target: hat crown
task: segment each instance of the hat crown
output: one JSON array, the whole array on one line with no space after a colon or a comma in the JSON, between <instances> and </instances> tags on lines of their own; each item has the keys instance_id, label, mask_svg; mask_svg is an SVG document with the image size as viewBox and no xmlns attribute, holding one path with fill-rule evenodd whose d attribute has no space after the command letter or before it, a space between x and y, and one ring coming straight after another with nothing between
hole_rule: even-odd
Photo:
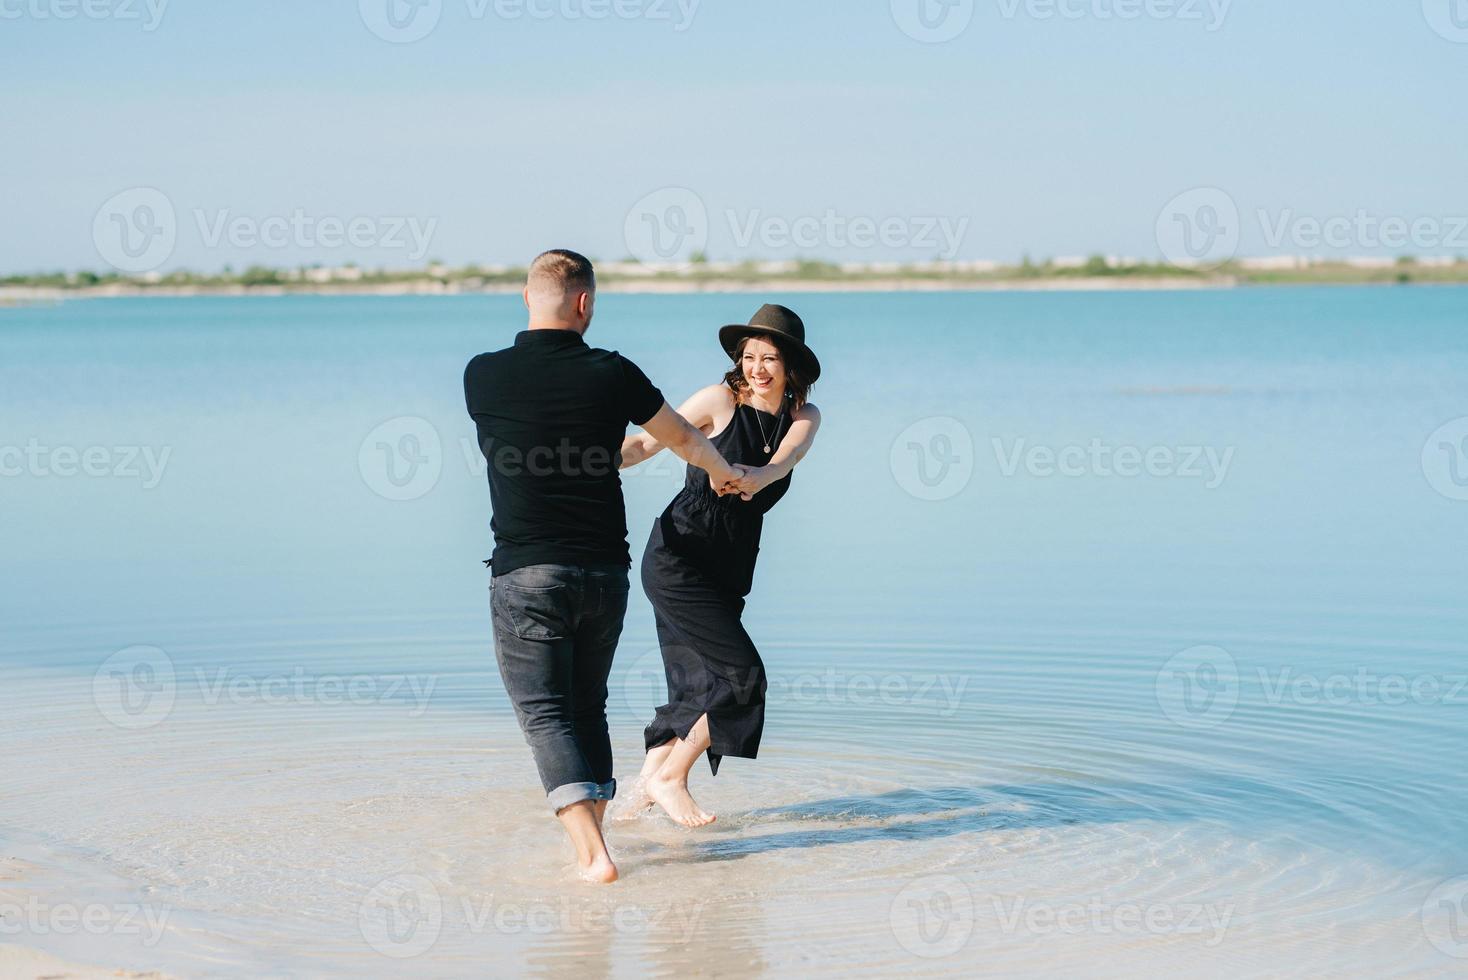
<instances>
[{"instance_id":1,"label":"hat crown","mask_svg":"<svg viewBox=\"0 0 1468 980\"><path fill-rule=\"evenodd\" d=\"M765 304L751 319L748 326L763 328L795 338L803 344L805 340L805 329L802 319L793 311L786 307L776 304Z\"/></svg>"}]
</instances>

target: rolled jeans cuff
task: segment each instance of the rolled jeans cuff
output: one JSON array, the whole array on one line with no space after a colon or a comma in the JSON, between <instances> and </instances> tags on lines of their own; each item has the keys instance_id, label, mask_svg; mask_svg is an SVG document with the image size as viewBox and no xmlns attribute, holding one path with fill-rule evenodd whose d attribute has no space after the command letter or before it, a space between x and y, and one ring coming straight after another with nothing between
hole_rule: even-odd
<instances>
[{"instance_id":1,"label":"rolled jeans cuff","mask_svg":"<svg viewBox=\"0 0 1468 980\"><path fill-rule=\"evenodd\" d=\"M554 812L558 812L568 806L584 801L610 801L615 797L617 780L613 779L606 783L600 784L589 782L568 783L554 789L546 796Z\"/></svg>"}]
</instances>

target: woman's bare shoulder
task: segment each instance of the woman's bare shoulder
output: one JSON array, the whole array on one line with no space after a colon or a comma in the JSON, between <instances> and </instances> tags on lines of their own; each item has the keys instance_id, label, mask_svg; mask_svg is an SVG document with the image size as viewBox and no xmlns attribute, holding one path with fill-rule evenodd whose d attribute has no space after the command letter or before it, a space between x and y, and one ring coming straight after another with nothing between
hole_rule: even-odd
<instances>
[{"instance_id":1,"label":"woman's bare shoulder","mask_svg":"<svg viewBox=\"0 0 1468 980\"><path fill-rule=\"evenodd\" d=\"M712 407L728 408L735 404L735 397L733 391L725 384L719 383L707 386L696 391L692 397Z\"/></svg>"},{"instance_id":2,"label":"woman's bare shoulder","mask_svg":"<svg viewBox=\"0 0 1468 980\"><path fill-rule=\"evenodd\" d=\"M798 409L792 417L796 421L809 421L815 423L821 422L821 413L817 406L812 403L807 402Z\"/></svg>"}]
</instances>

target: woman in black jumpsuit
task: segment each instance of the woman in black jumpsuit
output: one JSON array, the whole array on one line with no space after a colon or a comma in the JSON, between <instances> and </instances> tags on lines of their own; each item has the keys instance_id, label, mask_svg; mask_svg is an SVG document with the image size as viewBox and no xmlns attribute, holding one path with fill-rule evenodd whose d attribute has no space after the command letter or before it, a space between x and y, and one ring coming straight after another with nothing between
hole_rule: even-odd
<instances>
[{"instance_id":1,"label":"woman in black jumpsuit","mask_svg":"<svg viewBox=\"0 0 1468 980\"><path fill-rule=\"evenodd\" d=\"M642 561L642 582L653 607L670 697L644 731L648 759L630 804L635 811L657 802L679 823L697 827L714 820L687 793L687 773L699 754L706 754L715 775L724 756L755 759L763 732L766 683L763 661L740 620L753 577L765 516L789 491L794 465L808 451L820 414L804 397L820 366L805 344L803 323L787 308L767 306L747 325L723 328L721 339L736 365L723 384L700 391L680 410L695 426L720 427L710 440L727 461L748 471L742 484L712 489L706 470L689 465L685 485L654 524ZM624 447L624 466L639 462L657 448L644 436L633 436Z\"/></svg>"}]
</instances>

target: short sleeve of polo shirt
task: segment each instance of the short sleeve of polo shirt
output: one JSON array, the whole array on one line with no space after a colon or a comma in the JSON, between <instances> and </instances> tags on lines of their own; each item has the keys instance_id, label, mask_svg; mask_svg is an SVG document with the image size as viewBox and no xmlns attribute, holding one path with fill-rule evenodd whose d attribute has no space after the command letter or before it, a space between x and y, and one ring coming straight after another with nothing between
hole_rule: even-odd
<instances>
[{"instance_id":1,"label":"short sleeve of polo shirt","mask_svg":"<svg viewBox=\"0 0 1468 980\"><path fill-rule=\"evenodd\" d=\"M651 419L661 408L665 400L660 390L654 386L641 369L631 361L618 354L623 374L623 403L626 416L633 424L641 426Z\"/></svg>"}]
</instances>

